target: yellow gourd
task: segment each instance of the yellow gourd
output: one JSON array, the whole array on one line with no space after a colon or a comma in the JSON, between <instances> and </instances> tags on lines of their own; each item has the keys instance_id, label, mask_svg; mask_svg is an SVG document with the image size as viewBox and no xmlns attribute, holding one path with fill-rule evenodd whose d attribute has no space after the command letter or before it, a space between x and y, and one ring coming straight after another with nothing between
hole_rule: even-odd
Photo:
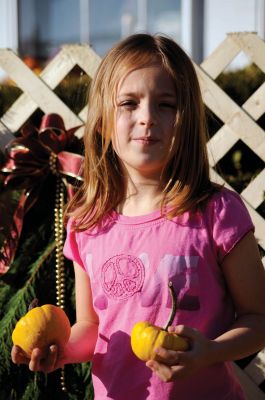
<instances>
[{"instance_id":1,"label":"yellow gourd","mask_svg":"<svg viewBox=\"0 0 265 400\"><path fill-rule=\"evenodd\" d=\"M184 351L188 349L189 345L187 339L183 337L173 333L169 333L167 330L173 321L176 313L176 304L175 295L172 283L169 281L169 287L172 299L172 308L170 316L165 328L163 328L153 325L146 321L136 323L133 327L131 334L131 346L134 353L140 360L147 361L153 359L159 361L159 357L155 351L158 347L162 347L169 350L173 350L177 351L179 350Z\"/></svg>"},{"instance_id":2,"label":"yellow gourd","mask_svg":"<svg viewBox=\"0 0 265 400\"><path fill-rule=\"evenodd\" d=\"M35 307L31 309L18 321L12 334L12 340L14 344L20 346L30 358L33 349L37 347L43 349L48 349L49 345L56 344L63 347L69 340L71 328L69 319L62 308L50 304L46 304L40 307Z\"/></svg>"}]
</instances>

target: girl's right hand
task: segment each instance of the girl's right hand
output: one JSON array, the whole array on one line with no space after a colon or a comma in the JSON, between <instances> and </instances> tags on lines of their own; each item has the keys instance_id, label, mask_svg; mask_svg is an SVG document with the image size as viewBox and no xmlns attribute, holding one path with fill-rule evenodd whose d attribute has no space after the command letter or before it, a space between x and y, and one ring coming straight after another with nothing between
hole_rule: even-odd
<instances>
[{"instance_id":1,"label":"girl's right hand","mask_svg":"<svg viewBox=\"0 0 265 400\"><path fill-rule=\"evenodd\" d=\"M172 326L168 328L168 332L175 333L186 338L189 340L190 348L186 351L176 351L170 350L160 347L156 351L161 361L149 360L146 364L152 371L156 373L161 380L165 382L173 381L180 378L188 378L198 370L209 365L216 361L213 360L214 348L216 348L216 343L212 340L209 339L196 329L183 325L179 325L175 327Z\"/></svg>"},{"instance_id":2,"label":"girl's right hand","mask_svg":"<svg viewBox=\"0 0 265 400\"><path fill-rule=\"evenodd\" d=\"M48 350L43 350L39 348L34 348L31 355L30 359L18 345L13 345L11 352L11 358L14 364L23 364L28 365L29 369L34 372L40 371L45 373L49 373L55 371L55 370L64 366L64 354L63 349L59 349L57 345L51 345Z\"/></svg>"}]
</instances>

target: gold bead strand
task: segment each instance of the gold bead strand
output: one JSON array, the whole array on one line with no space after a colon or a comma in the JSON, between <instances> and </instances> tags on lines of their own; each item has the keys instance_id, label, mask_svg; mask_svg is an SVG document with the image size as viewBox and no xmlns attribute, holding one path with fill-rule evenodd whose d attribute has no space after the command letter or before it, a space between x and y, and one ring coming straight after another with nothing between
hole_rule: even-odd
<instances>
[{"instance_id":1,"label":"gold bead strand","mask_svg":"<svg viewBox=\"0 0 265 400\"><path fill-rule=\"evenodd\" d=\"M64 201L64 185L62 179L57 175L56 187L55 204L54 212L55 222L55 236L56 250L55 254L56 278L56 302L58 306L64 309L65 305L65 281L64 258L63 252L64 238L63 213ZM62 391L65 392L67 391L65 383L65 371L62 367L60 380Z\"/></svg>"},{"instance_id":2,"label":"gold bead strand","mask_svg":"<svg viewBox=\"0 0 265 400\"><path fill-rule=\"evenodd\" d=\"M64 259L63 253L64 237L63 217L64 195L64 190L63 183L61 178L57 177L56 189L55 212L55 231L56 253L56 293L57 305L63 309L65 305L65 282Z\"/></svg>"}]
</instances>

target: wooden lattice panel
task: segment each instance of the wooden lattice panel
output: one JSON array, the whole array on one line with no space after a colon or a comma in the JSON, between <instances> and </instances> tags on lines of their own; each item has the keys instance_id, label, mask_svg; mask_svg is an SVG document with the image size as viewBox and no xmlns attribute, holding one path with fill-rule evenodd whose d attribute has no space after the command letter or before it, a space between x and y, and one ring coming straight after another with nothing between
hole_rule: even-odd
<instances>
[{"instance_id":1,"label":"wooden lattice panel","mask_svg":"<svg viewBox=\"0 0 265 400\"><path fill-rule=\"evenodd\" d=\"M260 247L265 250L265 221L256 210L264 200L265 186L265 132L256 122L265 112L265 82L255 91L241 107L236 104L215 82L214 80L233 60L242 50L265 74L265 42L254 33L233 33L228 35L218 48L199 66L195 66L200 81L204 102L207 106L224 124L213 136L208 143L208 151L213 179L219 182L223 182L223 180L216 172L213 168L218 162L234 145L238 140L242 140L264 163L263 169L250 183L242 192L241 195L250 213L256 228L255 234ZM265 265L265 256L262 261Z\"/></svg>"},{"instance_id":2,"label":"wooden lattice panel","mask_svg":"<svg viewBox=\"0 0 265 400\"><path fill-rule=\"evenodd\" d=\"M212 136L208 143L208 151L210 162L212 179L230 187L214 169L217 164L235 144L238 140L242 141L265 163L265 133L256 122L265 112L265 82L256 90L240 108L215 82L216 77L223 71L240 52L244 51L253 62L265 73L265 42L255 34L246 32L229 34L216 50L200 65L194 64L200 83L205 105L225 124ZM58 112L63 118L67 129L85 122L87 112L85 107L77 116L53 91L74 66L78 65L88 76L92 78L100 62L100 58L88 45L65 45L38 76L27 67L16 54L7 49L0 49L0 66L23 92L8 110L0 119L0 148L12 138L12 132L18 131L34 112L39 108L45 113ZM265 167L261 172L251 181L241 194L253 220L256 229L255 233L259 246L265 250L265 220L256 210L264 200L265 186ZM265 351L263 350L242 369L235 364L236 371L246 391L249 400L260 400L265 399ZM81 137L84 128L80 128L77 134ZM262 261L265 265L265 256Z\"/></svg>"},{"instance_id":3,"label":"wooden lattice panel","mask_svg":"<svg viewBox=\"0 0 265 400\"><path fill-rule=\"evenodd\" d=\"M211 168L212 179L229 187L228 183L223 180L214 169L219 160L231 149L238 140L242 140L264 163L263 169L240 194L249 211L255 225L255 233L259 246L265 250L265 220L256 210L264 200L265 188L265 133L256 122L265 112L265 82L260 86L247 100L240 108L214 81L217 77L233 60L242 50L265 74L265 42L254 33L231 33L227 37L213 53L199 66L195 66L198 75L205 105L225 124L212 136L208 143L208 151ZM243 371L235 364L236 371L247 394L249 400L260 400L265 399L265 351L264 349L244 367ZM265 264L265 256L262 263Z\"/></svg>"},{"instance_id":4,"label":"wooden lattice panel","mask_svg":"<svg viewBox=\"0 0 265 400\"><path fill-rule=\"evenodd\" d=\"M86 107L77 115L65 104L62 101L53 91L70 71L77 65L84 70L87 75L92 78L100 62L100 58L88 45L64 45L61 50L38 76L26 66L23 62L12 50L6 49L0 49L0 66L17 85L23 92L4 115L0 118L0 134L1 132L1 125L11 132L17 132L21 127L35 111L39 107L45 114L56 112L62 116L67 129L79 125L85 121L86 117Z\"/></svg>"}]
</instances>

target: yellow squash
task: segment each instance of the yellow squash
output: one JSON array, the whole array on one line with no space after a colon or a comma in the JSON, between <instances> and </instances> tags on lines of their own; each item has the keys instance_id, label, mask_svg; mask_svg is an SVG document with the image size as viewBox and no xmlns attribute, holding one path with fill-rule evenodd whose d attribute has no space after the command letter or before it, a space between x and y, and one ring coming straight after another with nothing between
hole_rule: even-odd
<instances>
[{"instance_id":1,"label":"yellow squash","mask_svg":"<svg viewBox=\"0 0 265 400\"><path fill-rule=\"evenodd\" d=\"M63 347L69 340L71 328L69 319L63 310L59 307L50 304L46 304L40 307L36 307L31 309L18 321L12 334L12 340L14 344L20 346L30 358L33 348L39 347L43 349L48 348L52 344L56 344Z\"/></svg>"},{"instance_id":2,"label":"yellow squash","mask_svg":"<svg viewBox=\"0 0 265 400\"><path fill-rule=\"evenodd\" d=\"M132 349L136 356L142 360L145 361L152 359L159 361L159 356L154 352L158 347L162 347L169 350L183 350L183 351L188 349L188 343L186 339L176 334L170 333L159 327L151 324L147 322L139 322L134 325L132 330L131 339L131 343Z\"/></svg>"},{"instance_id":3,"label":"yellow squash","mask_svg":"<svg viewBox=\"0 0 265 400\"><path fill-rule=\"evenodd\" d=\"M188 349L189 345L188 340L183 337L167 331L168 326L170 326L173 321L174 317L176 313L176 303L173 286L170 281L169 286L172 299L172 307L171 314L165 328L158 327L145 321L136 323L133 327L131 334L131 346L134 353L140 360L147 361L153 359L159 361L159 357L155 351L158 347L162 347L168 350L172 350L177 351L179 350L184 351Z\"/></svg>"}]
</instances>

